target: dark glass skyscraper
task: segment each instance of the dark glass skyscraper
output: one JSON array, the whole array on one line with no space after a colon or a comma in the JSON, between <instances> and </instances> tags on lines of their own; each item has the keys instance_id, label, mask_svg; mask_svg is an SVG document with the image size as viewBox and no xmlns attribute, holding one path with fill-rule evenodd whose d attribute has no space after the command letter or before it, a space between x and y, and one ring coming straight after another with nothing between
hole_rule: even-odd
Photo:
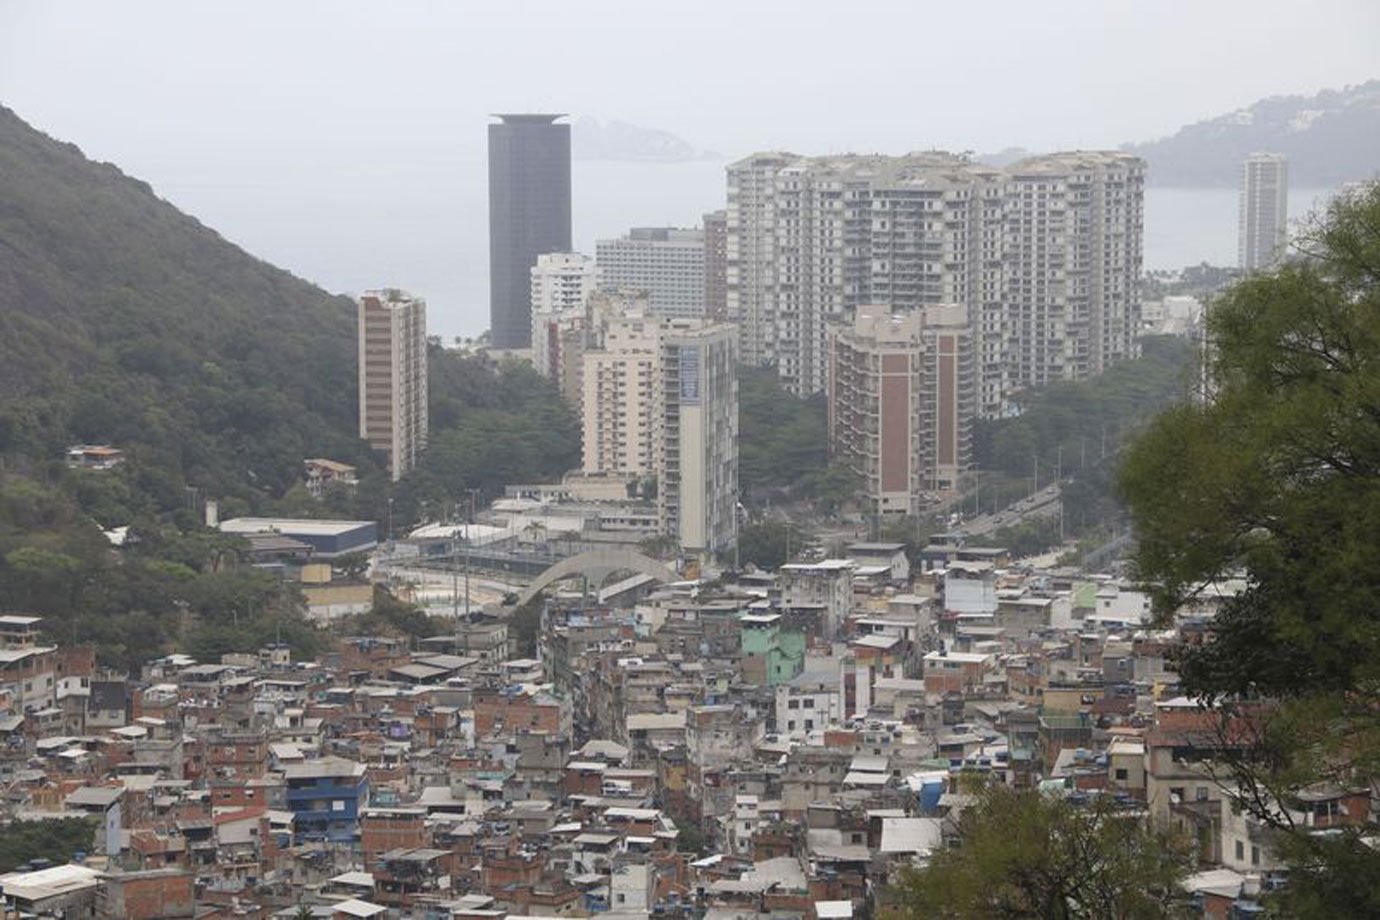
<instances>
[{"instance_id":1,"label":"dark glass skyscraper","mask_svg":"<svg viewBox=\"0 0 1380 920\"><path fill-rule=\"evenodd\" d=\"M530 271L541 254L571 250L571 137L569 124L556 124L559 114L500 114L501 123L489 125L490 290L492 346L499 348L528 348L531 334Z\"/></svg>"}]
</instances>

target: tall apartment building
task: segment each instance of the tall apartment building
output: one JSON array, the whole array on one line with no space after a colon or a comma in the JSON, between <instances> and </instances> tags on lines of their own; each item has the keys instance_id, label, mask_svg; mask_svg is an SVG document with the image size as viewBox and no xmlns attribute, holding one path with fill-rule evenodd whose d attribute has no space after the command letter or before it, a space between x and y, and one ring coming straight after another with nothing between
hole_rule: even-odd
<instances>
[{"instance_id":1,"label":"tall apartment building","mask_svg":"<svg viewBox=\"0 0 1380 920\"><path fill-rule=\"evenodd\" d=\"M531 343L533 364L539 374L559 380L561 329L571 325L570 320L583 318L587 310L589 299L596 288L598 276L593 259L578 253L551 253L540 255L530 272L531 296Z\"/></svg>"},{"instance_id":2,"label":"tall apartment building","mask_svg":"<svg viewBox=\"0 0 1380 920\"><path fill-rule=\"evenodd\" d=\"M1282 154L1253 153L1243 161L1238 210L1238 265L1247 272L1270 268L1278 262L1287 247L1287 197L1288 187L1287 160Z\"/></svg>"},{"instance_id":3,"label":"tall apartment building","mask_svg":"<svg viewBox=\"0 0 1380 920\"><path fill-rule=\"evenodd\" d=\"M594 260L580 253L548 253L540 255L530 271L530 299L532 312L554 312L572 309L583 309L597 286L598 276Z\"/></svg>"},{"instance_id":4,"label":"tall apartment building","mask_svg":"<svg viewBox=\"0 0 1380 920\"><path fill-rule=\"evenodd\" d=\"M384 453L389 471L395 481L414 467L427 442L428 428L426 313L425 301L394 288L365 292L358 301L358 366L360 435L373 449Z\"/></svg>"},{"instance_id":5,"label":"tall apartment building","mask_svg":"<svg viewBox=\"0 0 1380 920\"><path fill-rule=\"evenodd\" d=\"M827 328L862 305L881 302L899 313L937 304L959 304L967 309L977 363L978 407L985 416L1001 415L1013 391L1057 379L1078 379L1135 350L1141 255L1143 162L1121 153L1068 153L1028 159L1004 168L985 167L951 154L935 152L896 157L850 156L807 158L786 154L758 154L728 167L727 313L740 327L744 361L775 365L786 388L803 397L825 388L827 381Z\"/></svg>"},{"instance_id":6,"label":"tall apartment building","mask_svg":"<svg viewBox=\"0 0 1380 920\"><path fill-rule=\"evenodd\" d=\"M660 436L661 413L659 404L660 370L660 319L646 314L612 318L604 329L602 346L584 353L582 416L583 469L587 473L624 473L644 476L656 473L657 442Z\"/></svg>"},{"instance_id":7,"label":"tall apartment building","mask_svg":"<svg viewBox=\"0 0 1380 920\"><path fill-rule=\"evenodd\" d=\"M726 309L728 319L738 326L740 337L740 352L743 363L758 366L768 365L775 360L775 337L776 327L775 284L777 252L775 244L776 176L783 167L801 158L786 153L760 153L730 165L727 171Z\"/></svg>"},{"instance_id":8,"label":"tall apartment building","mask_svg":"<svg viewBox=\"0 0 1380 920\"><path fill-rule=\"evenodd\" d=\"M702 223L704 235L705 301L704 316L716 321L724 321L727 316L727 213L724 209L704 214Z\"/></svg>"},{"instance_id":9,"label":"tall apartment building","mask_svg":"<svg viewBox=\"0 0 1380 920\"><path fill-rule=\"evenodd\" d=\"M571 162L570 125L555 123L561 115L541 114L498 114L499 122L488 127L489 182L491 341L496 349L520 349L529 347L531 331L530 272L540 255L571 250Z\"/></svg>"},{"instance_id":10,"label":"tall apartment building","mask_svg":"<svg viewBox=\"0 0 1380 920\"><path fill-rule=\"evenodd\" d=\"M596 241L596 260L603 283L622 288L647 291L652 313L670 317L702 317L705 313L705 235L700 229L661 228L635 228L622 238Z\"/></svg>"},{"instance_id":11,"label":"tall apartment building","mask_svg":"<svg viewBox=\"0 0 1380 920\"><path fill-rule=\"evenodd\" d=\"M1124 153L1058 153L1021 161L1007 168L1003 338L1005 386L1011 390L1043 385L1059 380L1078 380L1099 373L1118 360L1136 356L1140 317L1143 234L1143 162Z\"/></svg>"},{"instance_id":12,"label":"tall apartment building","mask_svg":"<svg viewBox=\"0 0 1380 920\"><path fill-rule=\"evenodd\" d=\"M737 331L729 324L673 320L662 331L662 430L658 461L658 506L662 532L676 537L680 546L693 553L723 550L735 544L737 536L738 472L738 430Z\"/></svg>"},{"instance_id":13,"label":"tall apartment building","mask_svg":"<svg viewBox=\"0 0 1380 920\"><path fill-rule=\"evenodd\" d=\"M631 315L646 315L648 311L648 298L645 292L606 287L599 287L589 293L584 307L534 315L534 363L538 372L555 382L566 402L578 411L583 404L584 357L587 351L601 350L610 319Z\"/></svg>"},{"instance_id":14,"label":"tall apartment building","mask_svg":"<svg viewBox=\"0 0 1380 920\"><path fill-rule=\"evenodd\" d=\"M850 321L834 324L830 331L828 410L831 453L852 467L872 508L882 515L918 513L927 499L957 492L961 475L971 464L971 434L977 393L972 336L966 310L961 306L933 306L899 315L879 306L864 306L855 311Z\"/></svg>"},{"instance_id":15,"label":"tall apartment building","mask_svg":"<svg viewBox=\"0 0 1380 920\"><path fill-rule=\"evenodd\" d=\"M694 319L661 317L642 311L601 318L600 345L585 352L583 367L583 466L585 473L624 473L657 478L659 529L691 552L720 551L736 540L737 471L737 333L731 326Z\"/></svg>"}]
</instances>

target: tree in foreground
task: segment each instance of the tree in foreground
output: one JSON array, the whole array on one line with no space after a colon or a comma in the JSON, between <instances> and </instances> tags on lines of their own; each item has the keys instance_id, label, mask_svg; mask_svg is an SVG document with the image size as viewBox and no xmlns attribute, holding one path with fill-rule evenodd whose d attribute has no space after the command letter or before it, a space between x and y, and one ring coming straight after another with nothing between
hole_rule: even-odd
<instances>
[{"instance_id":1,"label":"tree in foreground","mask_svg":"<svg viewBox=\"0 0 1380 920\"><path fill-rule=\"evenodd\" d=\"M959 821L958 845L936 852L927 867L904 873L897 908L901 920L964 920L982 918L1100 918L1156 918L1171 916L1184 899L1177 882L1192 866L1191 848L1183 840L1149 829L1143 811L1120 809L1107 795L1082 803L1032 790L1019 791L993 784L980 790L975 804L964 811Z\"/></svg>"},{"instance_id":2,"label":"tree in foreground","mask_svg":"<svg viewBox=\"0 0 1380 920\"><path fill-rule=\"evenodd\" d=\"M1239 804L1260 823L1277 831L1278 849L1293 871L1281 908L1292 916L1380 916L1380 853L1367 842L1378 831L1368 814L1352 814L1326 835L1317 834L1297 793L1319 788L1370 790L1380 778L1380 467L1380 185L1335 200L1300 242L1301 258L1241 282L1212 304L1208 318L1210 400L1174 408L1158 418L1127 455L1121 482L1138 534L1136 564L1164 616L1228 576L1245 575L1245 589L1222 604L1207 642L1183 649L1179 670L1184 688L1228 722L1248 711L1259 726L1249 745L1225 745L1219 760Z\"/></svg>"}]
</instances>

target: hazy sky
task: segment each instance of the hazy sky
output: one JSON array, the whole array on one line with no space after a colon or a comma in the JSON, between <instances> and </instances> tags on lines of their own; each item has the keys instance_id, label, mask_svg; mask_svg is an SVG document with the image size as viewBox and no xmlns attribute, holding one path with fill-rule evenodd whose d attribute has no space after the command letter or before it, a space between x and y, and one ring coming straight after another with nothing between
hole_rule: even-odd
<instances>
[{"instance_id":1,"label":"hazy sky","mask_svg":"<svg viewBox=\"0 0 1380 920\"><path fill-rule=\"evenodd\" d=\"M594 2L504 3L242 0L233 2L0 0L0 101L43 130L150 182L163 195L257 253L338 291L388 282L428 295L438 327L474 331L486 326L484 126L494 111L558 111L670 130L695 146L734 155L769 147L816 153L832 151L1099 147L1152 138L1269 95L1338 87L1380 76L1380 4L1374 0L1228 0L943 2ZM610 213L593 179L581 190L577 167L576 238L655 217L656 181L621 213ZM681 202L664 219L693 220Z\"/></svg>"}]
</instances>

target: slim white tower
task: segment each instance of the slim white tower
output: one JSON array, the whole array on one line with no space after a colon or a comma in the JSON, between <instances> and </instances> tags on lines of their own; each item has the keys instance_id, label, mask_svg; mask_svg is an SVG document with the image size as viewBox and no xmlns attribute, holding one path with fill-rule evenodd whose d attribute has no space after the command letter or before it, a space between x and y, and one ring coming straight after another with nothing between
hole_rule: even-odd
<instances>
[{"instance_id":1,"label":"slim white tower","mask_svg":"<svg viewBox=\"0 0 1380 920\"><path fill-rule=\"evenodd\" d=\"M1239 266L1248 272L1270 268L1280 260L1287 246L1287 160L1283 155L1271 153L1253 153L1243 162L1239 204L1239 235L1238 246Z\"/></svg>"}]
</instances>

